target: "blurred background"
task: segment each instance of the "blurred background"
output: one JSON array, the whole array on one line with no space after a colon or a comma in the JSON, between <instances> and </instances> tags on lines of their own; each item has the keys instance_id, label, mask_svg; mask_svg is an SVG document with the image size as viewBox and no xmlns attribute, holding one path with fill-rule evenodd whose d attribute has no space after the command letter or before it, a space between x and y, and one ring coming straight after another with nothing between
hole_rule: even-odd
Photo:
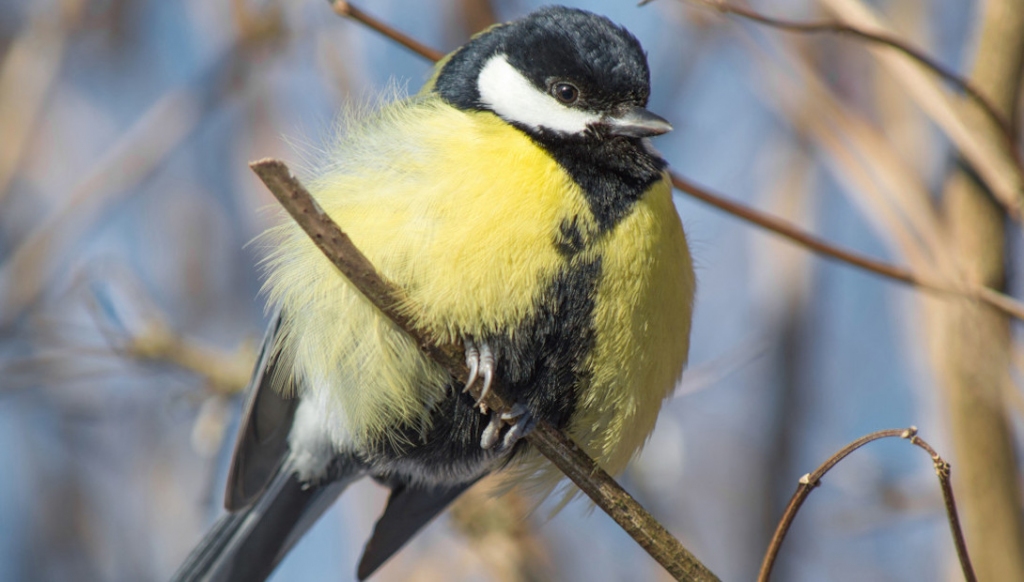
<instances>
[{"instance_id":1,"label":"blurred background","mask_svg":"<svg viewBox=\"0 0 1024 582\"><path fill-rule=\"evenodd\" d=\"M298 165L306 151L329 138L335 114L345 102L367 100L394 82L414 93L430 73L429 63L357 23L338 17L323 0L44 0L0 0L0 580L142 581L167 579L217 514L244 386L265 321L255 236L274 220L273 201L245 163L271 155ZM689 372L664 410L647 448L620 481L723 580L753 580L773 529L798 479L847 442L872 430L914 425L951 463L977 566L990 580L1017 580L1021 527L1018 457L1023 409L1010 323L973 303L928 294L812 253L678 192L675 198L696 260L699 284ZM967 110L967 135L950 130L928 90L958 108L960 99L926 75L923 80L891 63L893 54L847 38L787 34L716 12L694 2L565 2L607 15L636 33L649 53L653 82L652 108L676 127L655 143L679 174L839 244L953 285L979 282L1019 289L1021 231L998 197L968 189L999 175L955 161L963 142L1002 143ZM931 460L903 441L873 443L838 466L801 511L776 568L776 580L958 580L960 575ZM515 494L491 498L484 483L425 531L378 574L376 580L668 580L668 576L606 516L579 499L552 518ZM987 46L1017 47L986 26L1013 25L1013 2L945 0L773 0L754 3L759 11L795 19L875 17L955 71L975 72ZM353 487L281 565L274 580L353 580L357 558L387 495L365 481ZM525 0L376 0L358 6L431 46L448 51L491 22L518 18L544 3ZM1007 113L1018 104L1019 65L1008 85L995 99ZM969 476L987 474L1002 498ZM983 542L988 528L1008 545Z\"/></svg>"}]
</instances>

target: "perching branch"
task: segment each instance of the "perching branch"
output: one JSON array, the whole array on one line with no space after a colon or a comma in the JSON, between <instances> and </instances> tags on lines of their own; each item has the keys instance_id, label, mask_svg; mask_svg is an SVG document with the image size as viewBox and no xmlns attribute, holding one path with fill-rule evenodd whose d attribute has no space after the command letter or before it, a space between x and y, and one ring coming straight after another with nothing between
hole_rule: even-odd
<instances>
[{"instance_id":1,"label":"perching branch","mask_svg":"<svg viewBox=\"0 0 1024 582\"><path fill-rule=\"evenodd\" d=\"M950 479L950 464L942 459L930 445L918 437L916 426L905 429L893 429L878 431L857 439L840 450L812 472L800 478L797 489L786 508L766 551L758 577L758 582L768 582L782 543L803 503L814 489L821 485L821 480L827 472L857 449L873 441L885 438L897 437L907 439L913 444L925 450L931 456L941 488L953 539L965 578L967 582L977 582L966 547L957 512Z\"/></svg>"},{"instance_id":2,"label":"perching branch","mask_svg":"<svg viewBox=\"0 0 1024 582\"><path fill-rule=\"evenodd\" d=\"M387 316L412 337L422 351L441 365L454 377L465 383L468 374L461 347L439 344L422 330L416 329L398 309L403 292L378 274L375 268L331 219L280 160L265 159L249 164L253 170L320 249L353 285ZM615 521L676 579L697 582L719 580L577 445L559 430L542 421L526 437L531 444L554 464ZM488 407L499 412L508 410L509 406L500 398L501 385L494 385L484 402ZM479 382L472 390L474 396L479 398Z\"/></svg>"}]
</instances>

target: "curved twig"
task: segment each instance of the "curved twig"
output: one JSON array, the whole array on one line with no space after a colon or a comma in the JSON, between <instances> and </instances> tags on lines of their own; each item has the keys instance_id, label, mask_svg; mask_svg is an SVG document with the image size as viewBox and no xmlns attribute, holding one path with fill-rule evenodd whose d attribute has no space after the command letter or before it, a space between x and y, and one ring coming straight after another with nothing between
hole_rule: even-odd
<instances>
[{"instance_id":1,"label":"curved twig","mask_svg":"<svg viewBox=\"0 0 1024 582\"><path fill-rule=\"evenodd\" d=\"M968 553L964 536L961 527L957 510L950 477L951 473L951 467L949 463L939 456L937 452L927 443L918 437L915 432L909 439L911 443L925 450L931 456L937 475L939 479L945 506L950 524L951 532L957 553L966 582L976 582L977 579Z\"/></svg>"},{"instance_id":2,"label":"curved twig","mask_svg":"<svg viewBox=\"0 0 1024 582\"><path fill-rule=\"evenodd\" d=\"M930 445L918 437L916 426L905 429L891 429L878 431L860 438L845 446L812 472L800 477L796 490L785 510L772 537L764 557L758 577L758 582L768 582L775 562L782 544L799 510L811 492L821 484L821 480L827 472L857 449L873 441L885 438L897 437L909 440L913 444L928 452L932 459L941 487L953 539L965 578L969 582L977 582L966 547L957 512L950 479L950 465L936 453Z\"/></svg>"}]
</instances>

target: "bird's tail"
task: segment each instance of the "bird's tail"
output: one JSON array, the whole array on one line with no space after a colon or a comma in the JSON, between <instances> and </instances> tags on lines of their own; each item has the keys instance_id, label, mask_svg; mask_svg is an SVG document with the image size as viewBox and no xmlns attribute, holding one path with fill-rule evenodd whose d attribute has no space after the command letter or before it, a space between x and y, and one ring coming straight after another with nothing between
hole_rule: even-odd
<instances>
[{"instance_id":1,"label":"bird's tail","mask_svg":"<svg viewBox=\"0 0 1024 582\"><path fill-rule=\"evenodd\" d=\"M172 582L252 582L266 579L291 548L329 507L350 483L363 475L357 464L338 464L330 482L315 484L301 482L287 461L274 477L258 500L248 507L221 517L190 554L172 578Z\"/></svg>"}]
</instances>

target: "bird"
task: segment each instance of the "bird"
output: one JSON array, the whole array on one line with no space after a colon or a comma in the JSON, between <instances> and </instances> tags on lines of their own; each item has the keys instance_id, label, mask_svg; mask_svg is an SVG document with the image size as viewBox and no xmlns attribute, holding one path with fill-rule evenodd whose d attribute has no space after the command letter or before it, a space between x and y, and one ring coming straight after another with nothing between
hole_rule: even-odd
<instances>
[{"instance_id":1,"label":"bird","mask_svg":"<svg viewBox=\"0 0 1024 582\"><path fill-rule=\"evenodd\" d=\"M652 432L662 402L671 395L687 363L695 280L687 239L673 201L666 163L649 140L673 129L666 120L649 111L650 69L640 41L624 28L592 12L555 6L485 30L439 61L421 91L348 116L306 180L311 194L384 276L404 292L399 308L417 328L439 341L464 345L470 378L463 384L421 352L411 338L363 297L295 224L285 220L265 233L265 293L272 315L250 386L227 479L224 514L175 573L174 581L263 580L349 484L366 476L390 489L389 500L366 545L356 575L365 580L466 489L492 472L547 496L562 476L522 438L541 420L565 432L610 473L620 473ZM501 412L483 407L466 389L479 384L486 393L496 382L512 409Z\"/></svg>"}]
</instances>

